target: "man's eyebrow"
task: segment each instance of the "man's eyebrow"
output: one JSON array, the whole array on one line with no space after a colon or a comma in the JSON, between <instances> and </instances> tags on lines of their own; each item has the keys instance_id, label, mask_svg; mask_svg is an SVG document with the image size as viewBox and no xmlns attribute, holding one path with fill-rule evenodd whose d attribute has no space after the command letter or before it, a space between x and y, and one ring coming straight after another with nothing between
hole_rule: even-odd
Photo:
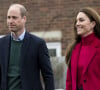
<instances>
[{"instance_id":1,"label":"man's eyebrow","mask_svg":"<svg viewBox=\"0 0 100 90\"><path fill-rule=\"evenodd\" d=\"M10 17L14 18L17 18L17 16L7 16L7 18L12 18Z\"/></svg>"}]
</instances>

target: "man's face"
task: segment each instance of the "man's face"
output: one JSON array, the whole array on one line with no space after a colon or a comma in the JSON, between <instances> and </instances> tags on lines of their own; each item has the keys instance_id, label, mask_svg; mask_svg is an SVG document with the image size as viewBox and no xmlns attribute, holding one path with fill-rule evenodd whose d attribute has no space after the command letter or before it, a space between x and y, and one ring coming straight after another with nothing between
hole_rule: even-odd
<instances>
[{"instance_id":1,"label":"man's face","mask_svg":"<svg viewBox=\"0 0 100 90\"><path fill-rule=\"evenodd\" d=\"M22 31L25 26L26 18L24 15L22 18L20 10L18 7L10 7L7 14L7 25L9 29L9 31L17 33L16 32Z\"/></svg>"}]
</instances>

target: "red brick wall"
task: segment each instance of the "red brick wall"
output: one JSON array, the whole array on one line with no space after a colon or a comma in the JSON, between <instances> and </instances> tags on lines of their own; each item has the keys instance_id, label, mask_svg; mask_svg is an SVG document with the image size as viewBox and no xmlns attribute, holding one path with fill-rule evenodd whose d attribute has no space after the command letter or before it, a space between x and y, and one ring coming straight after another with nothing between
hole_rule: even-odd
<instances>
[{"instance_id":1,"label":"red brick wall","mask_svg":"<svg viewBox=\"0 0 100 90\"><path fill-rule=\"evenodd\" d=\"M8 30L6 24L6 16L7 10L10 4L15 3L19 3L25 5L26 9L27 7L28 13L28 20L26 26L28 31L44 31L57 30L61 30L62 34L62 36L63 36L61 40L62 44L62 54L64 55L66 47L71 41L73 38L73 24L75 13L82 7L88 6L92 7L98 11L100 15L100 0L1 0L0 3L0 34L7 34L8 32Z\"/></svg>"}]
</instances>

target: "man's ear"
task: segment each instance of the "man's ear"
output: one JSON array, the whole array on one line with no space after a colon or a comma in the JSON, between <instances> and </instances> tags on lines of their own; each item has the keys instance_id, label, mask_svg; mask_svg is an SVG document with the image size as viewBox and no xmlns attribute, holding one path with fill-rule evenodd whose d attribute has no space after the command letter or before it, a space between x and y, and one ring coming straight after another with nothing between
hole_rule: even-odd
<instances>
[{"instance_id":1,"label":"man's ear","mask_svg":"<svg viewBox=\"0 0 100 90\"><path fill-rule=\"evenodd\" d=\"M23 22L27 23L26 22L26 16L23 16Z\"/></svg>"}]
</instances>

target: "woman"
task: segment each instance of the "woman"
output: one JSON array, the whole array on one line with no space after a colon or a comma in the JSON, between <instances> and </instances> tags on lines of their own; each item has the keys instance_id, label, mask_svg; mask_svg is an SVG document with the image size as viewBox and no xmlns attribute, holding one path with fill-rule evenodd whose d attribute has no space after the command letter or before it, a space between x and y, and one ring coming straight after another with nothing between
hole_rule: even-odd
<instances>
[{"instance_id":1,"label":"woman","mask_svg":"<svg viewBox=\"0 0 100 90\"><path fill-rule=\"evenodd\" d=\"M66 62L68 65L67 75L66 86L66 90L100 90L100 17L98 13L93 9L88 7L82 9L78 12L74 25L75 37L75 41L67 53L66 58Z\"/></svg>"}]
</instances>

